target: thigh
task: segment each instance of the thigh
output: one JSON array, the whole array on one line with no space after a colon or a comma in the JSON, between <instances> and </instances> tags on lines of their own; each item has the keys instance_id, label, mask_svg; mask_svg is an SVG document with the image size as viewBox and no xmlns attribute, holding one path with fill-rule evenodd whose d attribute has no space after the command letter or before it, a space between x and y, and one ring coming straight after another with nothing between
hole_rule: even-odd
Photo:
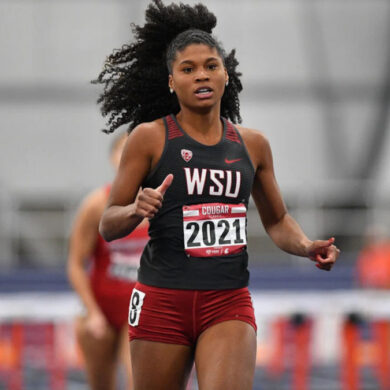
<instances>
[{"instance_id":1,"label":"thigh","mask_svg":"<svg viewBox=\"0 0 390 390\"><path fill-rule=\"evenodd\" d=\"M84 357L87 376L92 390L114 390L115 386L116 366L119 338L118 334L111 327L107 327L105 334L100 338L98 339L92 335L85 327L85 318L79 318L76 323L76 337Z\"/></svg>"},{"instance_id":2,"label":"thigh","mask_svg":"<svg viewBox=\"0 0 390 390\"><path fill-rule=\"evenodd\" d=\"M135 339L130 342L134 387L135 390L184 390L190 373L193 362L193 351L191 347L186 345L172 344L150 341L139 339Z\"/></svg>"},{"instance_id":3,"label":"thigh","mask_svg":"<svg viewBox=\"0 0 390 390\"><path fill-rule=\"evenodd\" d=\"M253 382L256 358L256 334L254 328L246 322L233 320L216 324L205 330L199 337L195 354L195 362L198 378L199 390L251 390L253 386Z\"/></svg>"}]
</instances>

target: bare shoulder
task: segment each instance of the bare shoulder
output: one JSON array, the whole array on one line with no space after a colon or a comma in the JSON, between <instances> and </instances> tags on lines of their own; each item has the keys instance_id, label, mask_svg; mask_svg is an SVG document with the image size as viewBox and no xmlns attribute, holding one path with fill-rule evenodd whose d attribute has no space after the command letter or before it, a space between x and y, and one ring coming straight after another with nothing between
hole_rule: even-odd
<instances>
[{"instance_id":1,"label":"bare shoulder","mask_svg":"<svg viewBox=\"0 0 390 390\"><path fill-rule=\"evenodd\" d=\"M253 163L256 168L262 165L264 156L269 154L270 150L270 145L268 140L264 133L258 130L241 126L242 125L236 125L236 129L237 128L244 142Z\"/></svg>"},{"instance_id":2,"label":"bare shoulder","mask_svg":"<svg viewBox=\"0 0 390 390\"><path fill-rule=\"evenodd\" d=\"M141 123L134 128L131 132L131 134L141 134L141 133L145 136L155 136L165 130L163 118L160 118L150 122L145 122Z\"/></svg>"},{"instance_id":3,"label":"bare shoulder","mask_svg":"<svg viewBox=\"0 0 390 390\"><path fill-rule=\"evenodd\" d=\"M153 141L152 144L160 140L164 140L165 136L165 128L164 123L162 118L149 122L145 122L140 124L133 129L130 134L129 138L132 142L139 141L145 144L149 141Z\"/></svg>"},{"instance_id":4,"label":"bare shoulder","mask_svg":"<svg viewBox=\"0 0 390 390\"><path fill-rule=\"evenodd\" d=\"M258 146L265 145L263 144L268 143L268 140L263 132L260 131L252 128L244 127L240 125L235 125L244 141L247 144L254 144Z\"/></svg>"},{"instance_id":5,"label":"bare shoulder","mask_svg":"<svg viewBox=\"0 0 390 390\"><path fill-rule=\"evenodd\" d=\"M131 132L126 142L123 155L125 160L129 157L146 158L153 164L154 161L159 158L163 150L165 142L165 128L163 119L160 118L151 122L144 122L135 127Z\"/></svg>"}]
</instances>

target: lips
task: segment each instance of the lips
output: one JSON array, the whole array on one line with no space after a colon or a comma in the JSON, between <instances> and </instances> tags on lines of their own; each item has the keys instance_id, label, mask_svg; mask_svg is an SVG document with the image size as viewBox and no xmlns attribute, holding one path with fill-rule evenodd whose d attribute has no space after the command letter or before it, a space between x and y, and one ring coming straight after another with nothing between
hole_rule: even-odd
<instances>
[{"instance_id":1,"label":"lips","mask_svg":"<svg viewBox=\"0 0 390 390\"><path fill-rule=\"evenodd\" d=\"M210 98L213 94L213 90L209 87L201 87L195 90L195 95L200 99L205 99Z\"/></svg>"}]
</instances>

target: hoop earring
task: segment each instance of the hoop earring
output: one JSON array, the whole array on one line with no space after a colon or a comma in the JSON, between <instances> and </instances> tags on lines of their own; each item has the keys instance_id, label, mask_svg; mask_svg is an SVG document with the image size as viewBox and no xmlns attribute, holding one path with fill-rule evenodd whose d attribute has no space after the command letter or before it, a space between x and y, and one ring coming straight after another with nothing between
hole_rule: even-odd
<instances>
[{"instance_id":1,"label":"hoop earring","mask_svg":"<svg viewBox=\"0 0 390 390\"><path fill-rule=\"evenodd\" d=\"M173 94L174 90L171 88L169 88L170 93Z\"/></svg>"}]
</instances>

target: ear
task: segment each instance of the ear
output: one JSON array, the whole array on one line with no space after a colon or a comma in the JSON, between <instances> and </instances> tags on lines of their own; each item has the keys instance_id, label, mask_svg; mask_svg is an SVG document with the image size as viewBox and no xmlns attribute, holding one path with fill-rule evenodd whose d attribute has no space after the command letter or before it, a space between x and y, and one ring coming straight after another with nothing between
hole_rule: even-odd
<instances>
[{"instance_id":1,"label":"ear","mask_svg":"<svg viewBox=\"0 0 390 390\"><path fill-rule=\"evenodd\" d=\"M229 78L228 73L226 68L224 68L225 78L225 82L226 84L229 80Z\"/></svg>"},{"instance_id":2,"label":"ear","mask_svg":"<svg viewBox=\"0 0 390 390\"><path fill-rule=\"evenodd\" d=\"M168 84L169 88L173 89L174 91L174 85L173 78L171 74L169 74Z\"/></svg>"}]
</instances>

